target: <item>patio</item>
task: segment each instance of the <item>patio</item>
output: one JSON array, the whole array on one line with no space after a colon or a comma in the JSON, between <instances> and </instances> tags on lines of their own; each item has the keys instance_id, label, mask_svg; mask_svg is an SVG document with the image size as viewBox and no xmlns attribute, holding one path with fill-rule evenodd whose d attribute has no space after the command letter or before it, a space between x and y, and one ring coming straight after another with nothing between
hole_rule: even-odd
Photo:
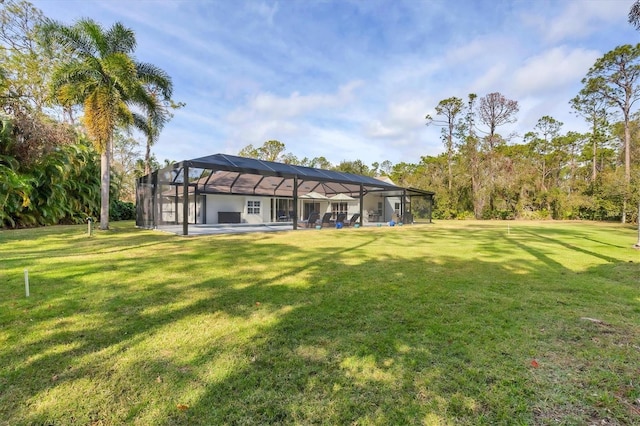
<instances>
[{"instance_id":1,"label":"patio","mask_svg":"<svg viewBox=\"0 0 640 426\"><path fill-rule=\"evenodd\" d=\"M304 224L312 212L323 214L331 213L334 222L338 214L346 214L349 219L357 213L360 227L372 222L376 224L392 220L413 223L412 199L420 198L423 217L430 221L434 192L398 186L387 178L375 178L367 176L221 154L209 156L177 163L138 179L136 187L137 211L136 225L143 228L169 230L183 235L209 233L267 232L287 228L296 229Z\"/></svg>"}]
</instances>

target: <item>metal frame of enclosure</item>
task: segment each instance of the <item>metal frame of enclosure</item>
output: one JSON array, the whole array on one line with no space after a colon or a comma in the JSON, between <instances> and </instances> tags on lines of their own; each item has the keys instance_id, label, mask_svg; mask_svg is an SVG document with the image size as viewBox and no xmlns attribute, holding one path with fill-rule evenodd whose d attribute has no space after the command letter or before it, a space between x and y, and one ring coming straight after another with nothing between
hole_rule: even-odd
<instances>
[{"instance_id":1,"label":"metal frame of enclosure","mask_svg":"<svg viewBox=\"0 0 640 426\"><path fill-rule=\"evenodd\" d=\"M203 196L212 194L251 195L269 197L289 198L293 200L293 229L298 229L298 198L313 191L325 195L346 194L359 200L361 226L363 218L363 201L366 194L377 193L389 197L402 197L401 214L405 223L413 223L411 208L412 198L419 197L425 200L425 215L430 223L434 192L411 188L405 188L371 177L341 172L221 154L217 154L190 160L180 161L136 180L136 226L150 229L181 225L183 235L189 235L189 225L202 224L202 209L206 208Z\"/></svg>"}]
</instances>

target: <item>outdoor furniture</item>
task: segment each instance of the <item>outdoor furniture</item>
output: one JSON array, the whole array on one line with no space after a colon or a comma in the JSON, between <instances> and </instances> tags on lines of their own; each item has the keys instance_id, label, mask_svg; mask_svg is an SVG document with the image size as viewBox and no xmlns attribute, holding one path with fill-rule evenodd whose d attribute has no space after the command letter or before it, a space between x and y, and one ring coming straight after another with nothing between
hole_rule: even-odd
<instances>
[{"instance_id":1,"label":"outdoor furniture","mask_svg":"<svg viewBox=\"0 0 640 426\"><path fill-rule=\"evenodd\" d=\"M325 225L332 225L331 219L332 213L328 212L330 213L325 213L322 218L321 225L323 227L325 227Z\"/></svg>"},{"instance_id":2,"label":"outdoor furniture","mask_svg":"<svg viewBox=\"0 0 640 426\"><path fill-rule=\"evenodd\" d=\"M277 213L277 221L280 222L285 222L290 219L289 218L284 210L278 210Z\"/></svg>"},{"instance_id":3,"label":"outdoor furniture","mask_svg":"<svg viewBox=\"0 0 640 426\"><path fill-rule=\"evenodd\" d=\"M344 223L346 218L346 214L344 213L338 213L336 220L336 223Z\"/></svg>"},{"instance_id":4,"label":"outdoor furniture","mask_svg":"<svg viewBox=\"0 0 640 426\"><path fill-rule=\"evenodd\" d=\"M241 223L241 213L239 212L218 212L218 223L222 224L223 223Z\"/></svg>"},{"instance_id":5,"label":"outdoor furniture","mask_svg":"<svg viewBox=\"0 0 640 426\"><path fill-rule=\"evenodd\" d=\"M360 214L358 213L356 214L354 214L349 221L349 222L344 223L345 226L351 226L359 222Z\"/></svg>"},{"instance_id":6,"label":"outdoor furniture","mask_svg":"<svg viewBox=\"0 0 640 426\"><path fill-rule=\"evenodd\" d=\"M314 227L319 218L319 213L315 212L311 212L307 220L303 221L303 223L305 223L306 228L309 228Z\"/></svg>"}]
</instances>

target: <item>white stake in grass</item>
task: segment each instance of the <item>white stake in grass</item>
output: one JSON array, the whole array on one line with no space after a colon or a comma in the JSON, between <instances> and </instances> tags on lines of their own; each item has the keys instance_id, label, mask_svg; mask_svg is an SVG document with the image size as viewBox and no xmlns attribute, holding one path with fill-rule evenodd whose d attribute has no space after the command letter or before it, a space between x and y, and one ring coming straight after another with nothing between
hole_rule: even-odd
<instances>
[{"instance_id":1,"label":"white stake in grass","mask_svg":"<svg viewBox=\"0 0 640 426\"><path fill-rule=\"evenodd\" d=\"M24 270L25 286L25 291L26 297L29 297L30 295L29 286L29 282L28 269L26 269Z\"/></svg>"}]
</instances>

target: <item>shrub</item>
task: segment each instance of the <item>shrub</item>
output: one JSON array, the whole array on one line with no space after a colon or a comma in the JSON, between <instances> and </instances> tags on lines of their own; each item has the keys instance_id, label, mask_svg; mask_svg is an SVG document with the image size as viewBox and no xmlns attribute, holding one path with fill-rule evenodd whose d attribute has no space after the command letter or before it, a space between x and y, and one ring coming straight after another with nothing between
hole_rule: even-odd
<instances>
[{"instance_id":1,"label":"shrub","mask_svg":"<svg viewBox=\"0 0 640 426\"><path fill-rule=\"evenodd\" d=\"M134 203L116 200L111 203L110 208L110 220L116 221L127 220L134 220L136 211Z\"/></svg>"}]
</instances>

